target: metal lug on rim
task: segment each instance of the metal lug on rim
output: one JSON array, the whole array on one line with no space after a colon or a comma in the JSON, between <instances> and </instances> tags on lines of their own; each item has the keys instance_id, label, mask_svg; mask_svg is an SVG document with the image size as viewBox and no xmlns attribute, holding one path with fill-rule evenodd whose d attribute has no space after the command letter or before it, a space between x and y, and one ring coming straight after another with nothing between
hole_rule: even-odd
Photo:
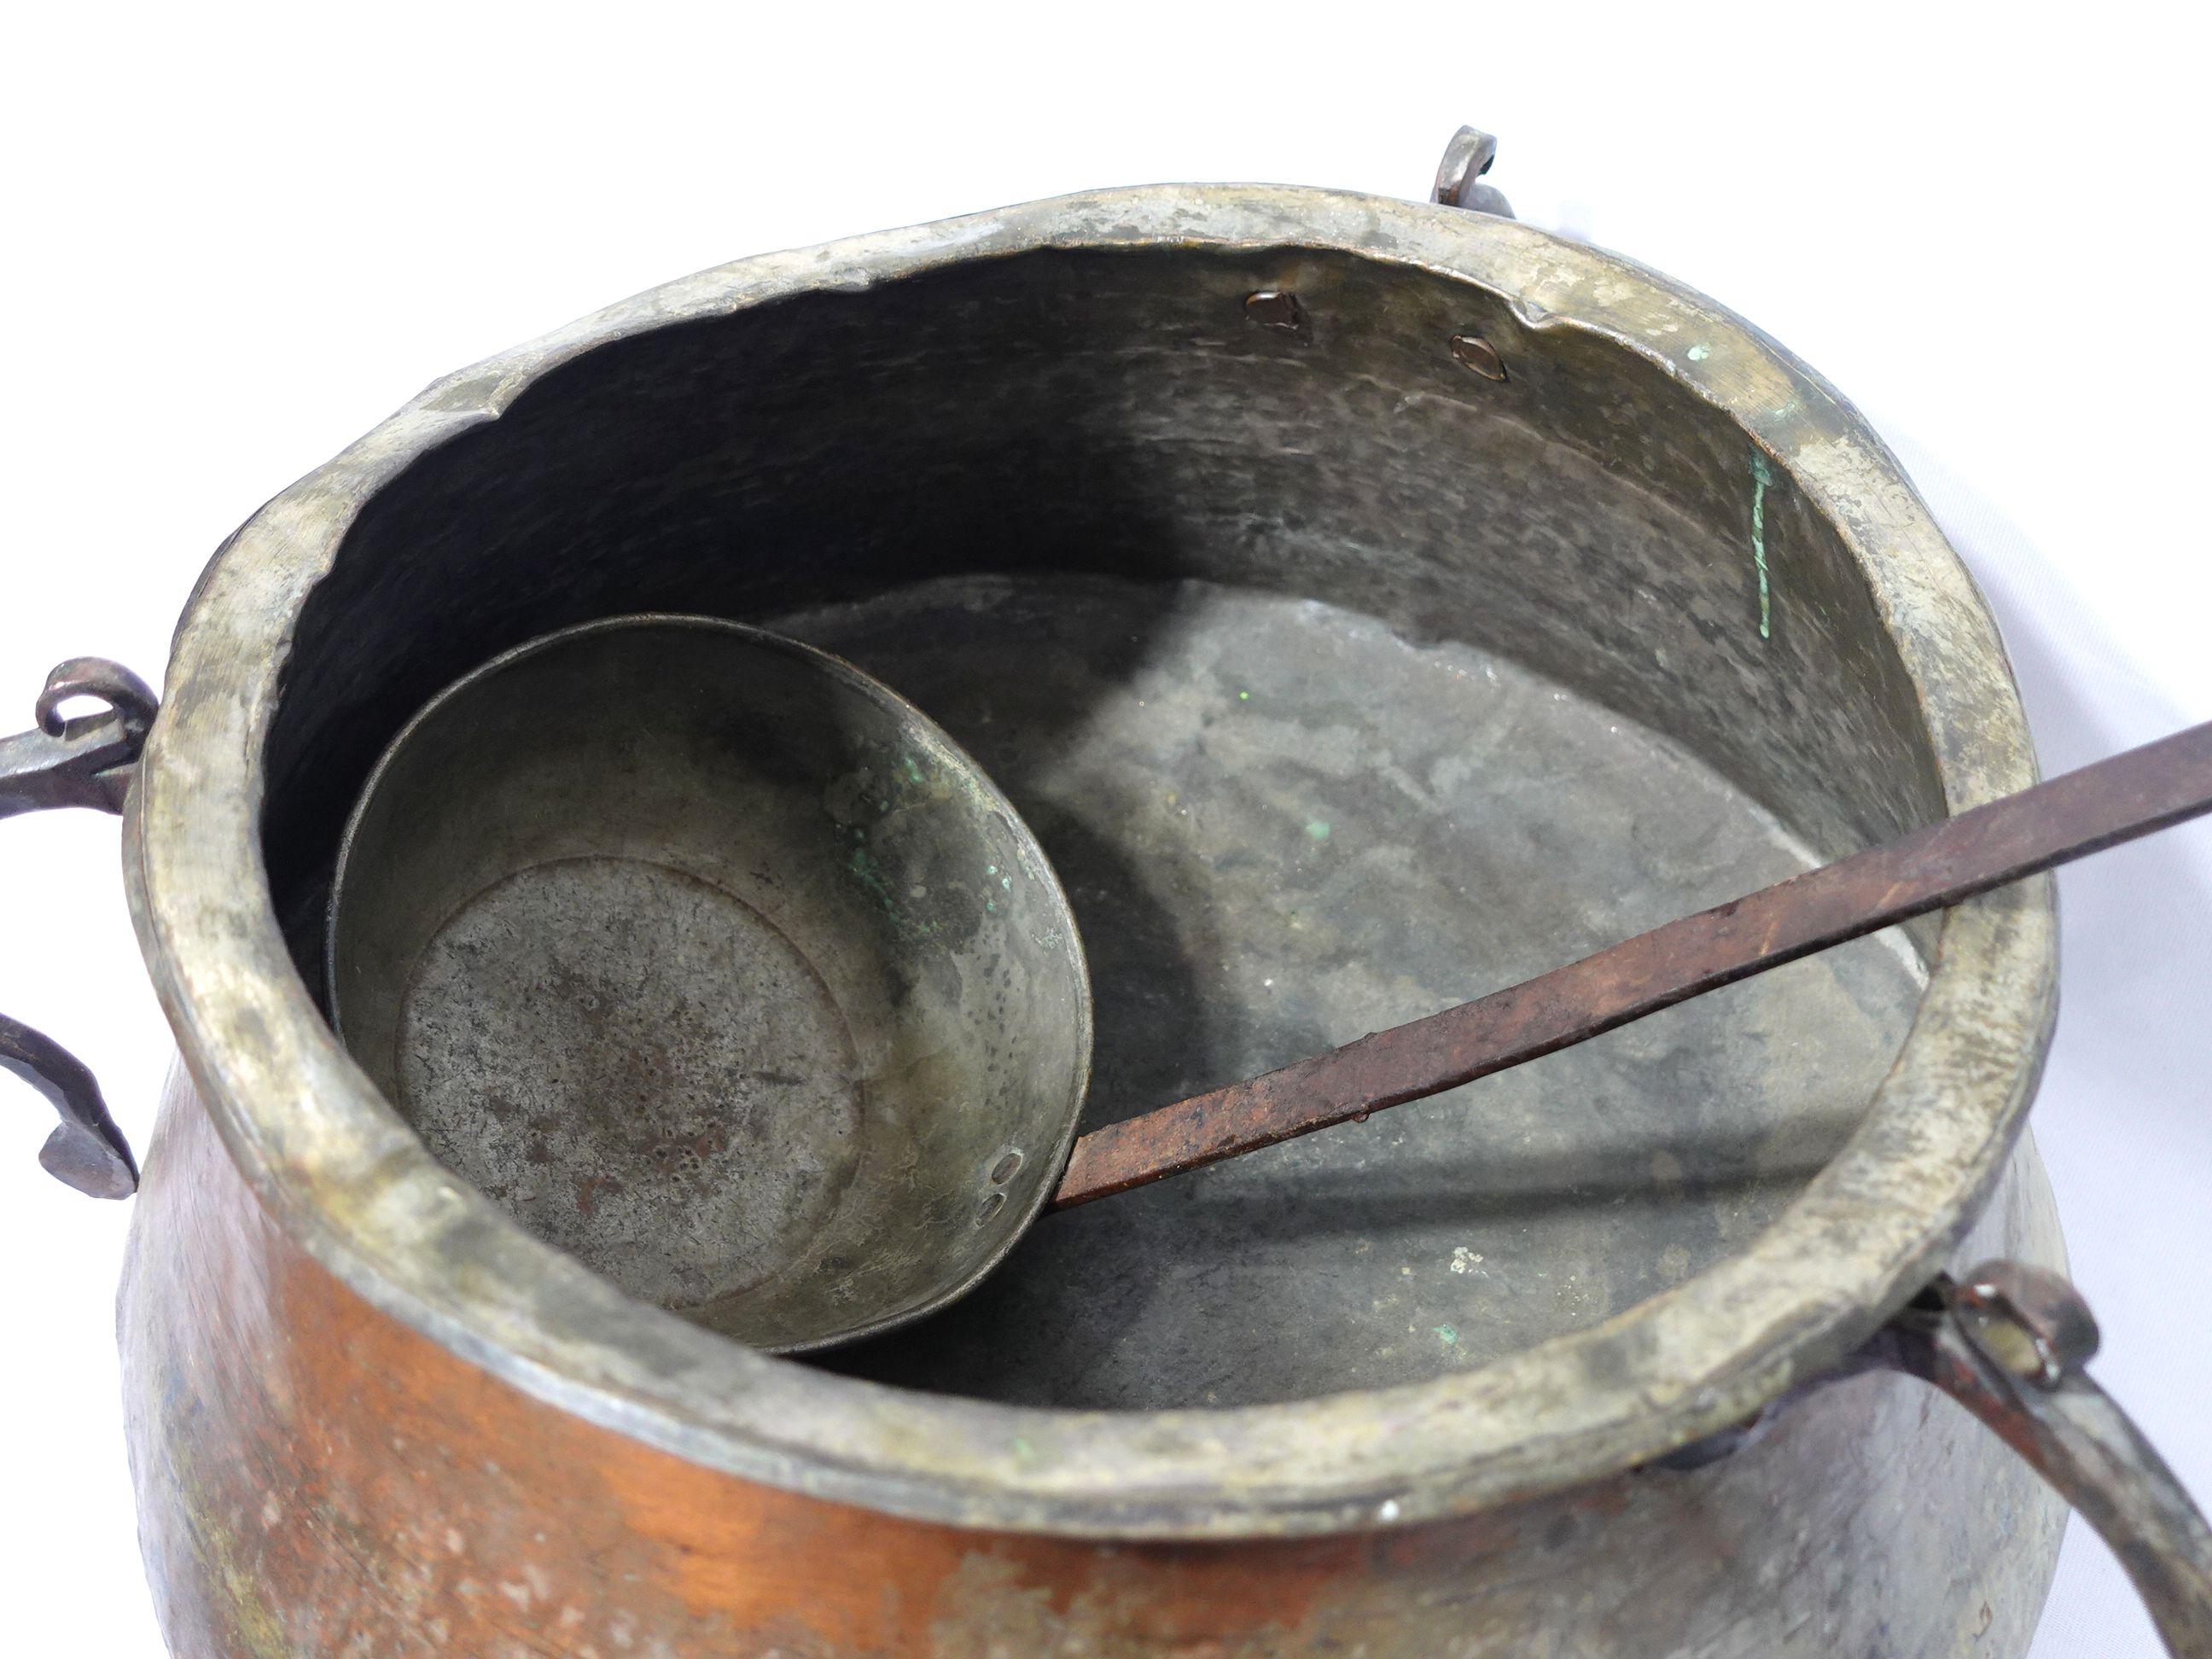
<instances>
[{"instance_id":1,"label":"metal lug on rim","mask_svg":"<svg viewBox=\"0 0 2212 1659\"><path fill-rule=\"evenodd\" d=\"M1654 1466L1678 1473L1691 1473L1729 1459L1763 1438L1778 1417L1782 1401L1757 1411L1742 1421L1697 1441L1683 1445L1654 1460Z\"/></svg>"},{"instance_id":2,"label":"metal lug on rim","mask_svg":"<svg viewBox=\"0 0 2212 1659\"><path fill-rule=\"evenodd\" d=\"M1505 382L1509 378L1508 372L1497 349L1480 336L1474 333L1461 333L1451 336L1450 350L1455 360L1474 373L1494 382Z\"/></svg>"},{"instance_id":3,"label":"metal lug on rim","mask_svg":"<svg viewBox=\"0 0 2212 1659\"><path fill-rule=\"evenodd\" d=\"M1945 1393L1990 1428L2080 1511L2106 1541L2140 1594L2168 1652L2178 1659L2212 1659L2212 1532L2188 1492L2141 1431L2088 1373L2087 1363L2099 1346L2096 1324L2081 1297L2059 1275L2026 1264L1993 1261L1954 1281L1940 1274L1835 1375L1881 1367L1914 1376Z\"/></svg>"},{"instance_id":4,"label":"metal lug on rim","mask_svg":"<svg viewBox=\"0 0 2212 1659\"><path fill-rule=\"evenodd\" d=\"M135 765L155 716L158 700L143 680L122 666L99 658L78 658L61 663L49 673L34 704L36 729L0 740L0 818L33 811L74 807L120 814ZM64 720L61 705L77 696L99 699L109 705L104 712Z\"/></svg>"},{"instance_id":5,"label":"metal lug on rim","mask_svg":"<svg viewBox=\"0 0 2212 1659\"><path fill-rule=\"evenodd\" d=\"M1996 1261L1981 1265L1958 1282L1953 1302L1962 1329L1978 1351L2014 1376L2045 1390L2054 1389L2084 1367L2099 1350L2100 1331L2089 1307L2071 1285L2056 1273L2023 1263Z\"/></svg>"},{"instance_id":6,"label":"metal lug on rim","mask_svg":"<svg viewBox=\"0 0 2212 1659\"><path fill-rule=\"evenodd\" d=\"M1310 327L1308 314L1294 292L1267 288L1249 295L1244 302L1244 313L1248 321L1258 326L1293 336L1303 342L1310 337Z\"/></svg>"},{"instance_id":7,"label":"metal lug on rim","mask_svg":"<svg viewBox=\"0 0 2212 1659\"><path fill-rule=\"evenodd\" d=\"M128 732L142 742L150 727L157 708L157 697L138 676L111 660L91 656L67 659L51 670L33 707L38 726L50 736L63 736L70 724L60 714L62 703L82 696L106 701Z\"/></svg>"},{"instance_id":8,"label":"metal lug on rim","mask_svg":"<svg viewBox=\"0 0 2212 1659\"><path fill-rule=\"evenodd\" d=\"M1479 182L1495 161L1497 138L1471 126L1462 125L1449 142L1437 170L1431 199L1438 204L1509 218L1515 216L1506 198L1495 187Z\"/></svg>"}]
</instances>

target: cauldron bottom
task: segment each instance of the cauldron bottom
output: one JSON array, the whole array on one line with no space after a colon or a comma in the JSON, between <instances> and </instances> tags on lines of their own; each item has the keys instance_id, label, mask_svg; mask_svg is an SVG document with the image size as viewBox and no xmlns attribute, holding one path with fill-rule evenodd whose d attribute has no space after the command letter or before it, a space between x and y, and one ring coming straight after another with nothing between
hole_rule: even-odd
<instances>
[{"instance_id":1,"label":"cauldron bottom","mask_svg":"<svg viewBox=\"0 0 2212 1659\"><path fill-rule=\"evenodd\" d=\"M1504 659L1457 642L1411 642L1374 618L1314 601L1199 583L1028 574L945 579L768 623L850 659L920 705L980 761L1029 821L1068 889L1092 965L1098 1030L1086 1129L1512 982L1670 917L1783 878L1818 860L1774 815L1668 738ZM921 1325L823 1358L842 1371L1014 1403L1135 1409L1264 1402L1433 1377L1598 1321L1698 1271L1753 1236L1838 1149L1898 1051L1924 979L1917 957L1895 933L1827 953L1458 1092L1041 1222L977 1292Z\"/></svg>"}]
</instances>

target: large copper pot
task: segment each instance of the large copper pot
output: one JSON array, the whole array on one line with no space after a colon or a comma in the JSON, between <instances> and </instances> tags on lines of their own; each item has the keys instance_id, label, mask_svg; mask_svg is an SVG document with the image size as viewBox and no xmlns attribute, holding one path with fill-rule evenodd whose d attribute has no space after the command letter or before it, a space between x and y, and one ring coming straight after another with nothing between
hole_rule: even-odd
<instances>
[{"instance_id":1,"label":"large copper pot","mask_svg":"<svg viewBox=\"0 0 2212 1659\"><path fill-rule=\"evenodd\" d=\"M2051 892L2037 879L1421 1107L1046 1222L987 1291L933 1322L823 1364L763 1355L618 1291L440 1165L333 1038L313 970L336 839L379 750L440 686L523 639L602 615L653 610L726 615L829 643L916 699L992 769L1067 879L1099 988L1094 1122L1342 1040L2033 781L2023 712L1988 611L1892 456L1826 383L1728 311L1628 261L1505 217L1468 141L1431 204L1275 186L1106 191L736 263L672 283L446 380L257 513L218 552L192 596L126 810L126 874L145 953L183 1054L145 1165L120 1320L144 1553L178 1655L526 1656L2018 1654L2048 1585L2064 1508L2032 1468L1914 1370L2000 1425L2124 1544L2173 1640L2203 1630L2186 1515L2128 1455L2099 1468L1990 1333L2036 1338L2050 1401L2102 1410L2049 1279L2063 1255L2045 1177L2023 1130L2056 1007ZM88 1083L21 1031L89 1164L128 1183ZM76 805L119 798L128 708L67 741L111 743Z\"/></svg>"}]
</instances>

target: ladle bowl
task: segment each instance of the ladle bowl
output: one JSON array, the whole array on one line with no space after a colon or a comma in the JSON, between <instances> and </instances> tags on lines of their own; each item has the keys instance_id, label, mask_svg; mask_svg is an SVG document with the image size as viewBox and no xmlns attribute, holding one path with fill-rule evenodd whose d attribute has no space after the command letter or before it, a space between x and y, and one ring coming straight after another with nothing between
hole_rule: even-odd
<instances>
[{"instance_id":1,"label":"ladle bowl","mask_svg":"<svg viewBox=\"0 0 2212 1659\"><path fill-rule=\"evenodd\" d=\"M989 1270L1046 1200L1073 1134L1091 1062L1091 1011L1082 947L1058 880L1018 814L963 751L915 707L837 657L767 632L712 618L642 615L565 629L502 653L440 693L392 739L346 828L331 905L327 966L334 1020L353 1055L440 1160L530 1229L634 1294L763 1350L794 1351L887 1329L944 1305Z\"/></svg>"}]
</instances>

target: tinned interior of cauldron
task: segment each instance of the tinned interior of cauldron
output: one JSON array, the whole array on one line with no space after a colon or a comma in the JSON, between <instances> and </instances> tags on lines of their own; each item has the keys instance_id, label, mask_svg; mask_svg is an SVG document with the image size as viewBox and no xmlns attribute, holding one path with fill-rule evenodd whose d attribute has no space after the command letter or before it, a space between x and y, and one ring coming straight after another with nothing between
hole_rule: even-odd
<instances>
[{"instance_id":1,"label":"tinned interior of cauldron","mask_svg":"<svg viewBox=\"0 0 2212 1659\"><path fill-rule=\"evenodd\" d=\"M1098 1046L1086 1126L1109 1121L1485 991L1936 815L1942 797L1911 688L1852 556L1734 422L1632 347L1439 274L1336 254L1179 248L1028 253L800 295L604 345L543 375L493 420L434 450L371 499L302 614L269 749L264 845L275 899L311 984L337 836L377 752L425 699L497 651L565 623L650 609L759 621L836 649L910 696L980 759L1036 830L1070 891L1093 964ZM830 1362L890 1380L1030 1403L1145 1407L1282 1399L1439 1374L1605 1316L1696 1271L1753 1236L1842 1143L1905 1035L1922 968L1901 935L1849 947L1436 1101L1042 1223L984 1289L948 1313ZM1476 372L1454 337L1486 341L1507 378Z\"/></svg>"}]
</instances>

